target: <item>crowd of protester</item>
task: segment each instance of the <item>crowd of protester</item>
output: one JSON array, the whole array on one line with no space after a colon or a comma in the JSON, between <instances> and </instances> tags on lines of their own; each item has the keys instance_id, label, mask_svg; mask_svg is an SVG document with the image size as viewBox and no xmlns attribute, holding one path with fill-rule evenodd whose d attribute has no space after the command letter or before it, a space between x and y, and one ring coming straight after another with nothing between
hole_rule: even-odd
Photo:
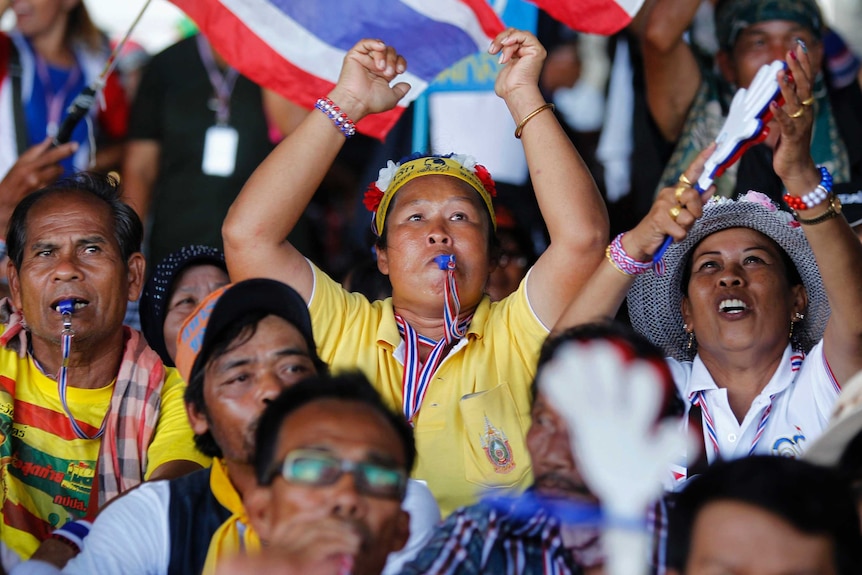
<instances>
[{"instance_id":1,"label":"crowd of protester","mask_svg":"<svg viewBox=\"0 0 862 575\"><path fill-rule=\"evenodd\" d=\"M860 573L862 566L862 58L825 21L816 0L647 0L628 29L609 40L580 36L541 16L537 33L508 28L488 48L502 65L493 89L506 105L530 173L526 186L500 186L469 150L414 152L398 136L412 120L406 113L386 145L355 134L355 123L393 108L411 87L398 78L412 65L381 39L360 39L346 54L336 86L310 112L249 81L198 32L143 62L139 50L108 79L103 107L94 107L63 145L53 143L64 110L107 61L111 48L80 0L11 0L16 27L0 37L0 255L3 259L0 312L0 574L72 573L559 574ZM736 90L748 87L761 65L782 61L764 138L749 148L701 194L697 188ZM627 484L657 476L655 496L632 516L615 516ZM653 431L662 427L680 440L656 471L643 471ZM619 410L589 393L589 385L618 396ZM610 469L640 475L601 484ZM570 397L596 412L592 418L566 404ZM649 544L618 536L621 523ZM560 396L569 380L588 392ZM612 433L642 424L639 438Z\"/></svg>"}]
</instances>

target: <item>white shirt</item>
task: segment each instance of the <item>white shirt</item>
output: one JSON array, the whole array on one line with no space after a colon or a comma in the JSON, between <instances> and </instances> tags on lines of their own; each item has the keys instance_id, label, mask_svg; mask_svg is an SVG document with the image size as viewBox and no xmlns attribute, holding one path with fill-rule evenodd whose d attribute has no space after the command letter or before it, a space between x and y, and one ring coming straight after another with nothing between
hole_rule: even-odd
<instances>
[{"instance_id":1,"label":"white shirt","mask_svg":"<svg viewBox=\"0 0 862 575\"><path fill-rule=\"evenodd\" d=\"M170 490L168 480L145 483L116 499L98 515L80 553L61 570L46 562L33 560L21 563L11 570L10 575L54 575L61 574L102 575L115 575L119 573L141 575L162 575L167 572L170 554L170 538L168 517ZM440 520L439 508L428 487L422 482L410 479L402 507L410 513L410 537L402 551L390 554L382 575L395 575L430 539L433 529Z\"/></svg>"},{"instance_id":2,"label":"white shirt","mask_svg":"<svg viewBox=\"0 0 862 575\"><path fill-rule=\"evenodd\" d=\"M708 414L712 419L719 456L723 459L732 459L747 456L754 445L753 453L794 457L799 457L810 443L825 429L840 388L826 363L822 340L806 355L796 352L788 344L779 366L769 382L754 400L740 424L730 407L726 389L718 387L698 355L693 362L680 362L671 358L667 359L678 390L686 405L686 416L697 395L701 393L705 403L703 410L703 431L708 460L711 464L717 457L707 424ZM761 436L757 439L758 427L764 427ZM688 427L687 416L683 421L683 426Z\"/></svg>"}]
</instances>

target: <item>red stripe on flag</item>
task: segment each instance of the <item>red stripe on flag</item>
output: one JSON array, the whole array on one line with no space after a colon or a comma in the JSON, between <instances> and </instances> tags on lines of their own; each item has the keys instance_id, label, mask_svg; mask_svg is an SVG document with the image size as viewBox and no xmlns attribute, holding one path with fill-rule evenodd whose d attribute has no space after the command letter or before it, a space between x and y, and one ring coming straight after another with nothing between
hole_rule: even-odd
<instances>
[{"instance_id":1,"label":"red stripe on flag","mask_svg":"<svg viewBox=\"0 0 862 575\"><path fill-rule=\"evenodd\" d=\"M588 33L607 35L611 35L621 30L631 22L632 16L614 0L529 0L540 8L547 12L550 16L576 30ZM643 1L639 0L637 9L642 5Z\"/></svg>"},{"instance_id":2,"label":"red stripe on flag","mask_svg":"<svg viewBox=\"0 0 862 575\"><path fill-rule=\"evenodd\" d=\"M500 18L489 4L488 0L461 0L463 4L467 5L476 16L484 34L492 38L505 29L500 20Z\"/></svg>"},{"instance_id":3,"label":"red stripe on flag","mask_svg":"<svg viewBox=\"0 0 862 575\"><path fill-rule=\"evenodd\" d=\"M311 110L318 99L327 95L335 87L333 83L308 73L294 65L273 49L232 12L218 2L205 2L201 0L171 0L196 23L223 58L253 82L279 93L295 103ZM357 124L357 129L365 134L382 140L404 111L404 107L398 106L391 111L366 117Z\"/></svg>"},{"instance_id":4,"label":"red stripe on flag","mask_svg":"<svg viewBox=\"0 0 862 575\"><path fill-rule=\"evenodd\" d=\"M78 439L65 413L58 412L27 402L15 401L15 421L50 433L61 439L68 440ZM88 435L94 436L100 429L76 419L80 428Z\"/></svg>"},{"instance_id":5,"label":"red stripe on flag","mask_svg":"<svg viewBox=\"0 0 862 575\"><path fill-rule=\"evenodd\" d=\"M2 508L3 518L2 517L3 524L16 529L27 532L36 537L39 541L43 541L48 538L55 528L51 524L32 513L22 505L12 503L7 499L4 503Z\"/></svg>"}]
</instances>

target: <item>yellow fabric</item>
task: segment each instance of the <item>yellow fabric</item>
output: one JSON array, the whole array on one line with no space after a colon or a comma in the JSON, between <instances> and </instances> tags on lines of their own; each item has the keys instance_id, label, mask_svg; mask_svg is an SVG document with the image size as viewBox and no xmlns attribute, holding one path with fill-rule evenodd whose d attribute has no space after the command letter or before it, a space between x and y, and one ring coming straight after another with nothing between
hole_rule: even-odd
<instances>
[{"instance_id":1,"label":"yellow fabric","mask_svg":"<svg viewBox=\"0 0 862 575\"><path fill-rule=\"evenodd\" d=\"M15 352L0 347L0 483L3 487L2 502L3 523L0 527L0 538L5 546L13 550L23 559L27 559L51 532L68 521L86 516L95 477L100 441L80 439L75 436L58 396L56 382L42 374L30 358L19 358ZM186 459L206 464L208 460L195 449L182 398L185 385L173 369L162 392L162 415L168 419L160 420L155 439L148 450L150 466L146 473L168 459ZM99 428L110 403L114 382L98 389L67 388L67 402L73 415L87 433L92 434ZM182 413L182 422L176 416Z\"/></svg>"},{"instance_id":2,"label":"yellow fabric","mask_svg":"<svg viewBox=\"0 0 862 575\"><path fill-rule=\"evenodd\" d=\"M459 506L472 504L488 489L524 489L532 482L531 466L524 439L530 424L531 386L540 347L548 333L529 306L525 279L515 293L501 302L491 303L486 296L476 310L465 340L460 342L438 368L415 421L415 434L418 457L413 477L427 481L445 517ZM391 299L370 303L361 295L347 292L313 265L315 281L314 291L309 307L319 354L335 371L358 368L366 374L393 409L402 410L403 348L398 350L401 340L394 317ZM513 461L505 460L507 448Z\"/></svg>"},{"instance_id":3,"label":"yellow fabric","mask_svg":"<svg viewBox=\"0 0 862 575\"><path fill-rule=\"evenodd\" d=\"M206 575L214 575L218 560L224 557L235 555L241 552L257 552L261 549L259 539L249 523L241 497L230 481L226 467L221 459L214 459L210 479L210 486L214 496L220 504L230 511L232 515L219 527L212 537L202 573Z\"/></svg>"},{"instance_id":4,"label":"yellow fabric","mask_svg":"<svg viewBox=\"0 0 862 575\"><path fill-rule=\"evenodd\" d=\"M452 158L434 157L422 157L417 159L406 162L399 167L382 197L375 216L377 233L382 236L387 211L396 192L406 184L416 178L431 175L442 175L454 177L465 182L478 192L484 203L490 215L490 221L496 230L496 220L492 200L482 181L474 173Z\"/></svg>"},{"instance_id":5,"label":"yellow fabric","mask_svg":"<svg viewBox=\"0 0 862 575\"><path fill-rule=\"evenodd\" d=\"M188 460L197 463L204 467L208 467L211 462L211 458L202 454L194 445L194 436L189 423L185 407L184 396L186 388L186 383L180 375L177 369L165 367L165 381L161 395L161 410L154 438L147 450L148 461L145 479L149 479L150 475L163 464L172 461Z\"/></svg>"}]
</instances>

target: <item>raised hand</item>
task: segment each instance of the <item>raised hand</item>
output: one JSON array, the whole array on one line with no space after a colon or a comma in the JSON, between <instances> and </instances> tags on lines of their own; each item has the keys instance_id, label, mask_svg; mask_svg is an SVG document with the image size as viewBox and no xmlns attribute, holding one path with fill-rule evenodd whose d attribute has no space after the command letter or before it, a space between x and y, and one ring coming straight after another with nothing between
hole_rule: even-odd
<instances>
[{"instance_id":1,"label":"raised hand","mask_svg":"<svg viewBox=\"0 0 862 575\"><path fill-rule=\"evenodd\" d=\"M495 93L502 98L507 99L520 88L538 89L538 82L547 53L545 49L534 35L526 31L509 28L499 34L492 42L488 50L490 54L499 54L499 63L505 65L499 73L495 82Z\"/></svg>"},{"instance_id":2,"label":"raised hand","mask_svg":"<svg viewBox=\"0 0 862 575\"><path fill-rule=\"evenodd\" d=\"M807 50L801 42L787 53L786 63L790 74L780 72L778 79L784 101L784 106L772 105L771 110L781 133L774 149L773 168L790 192L796 182L804 192L810 191L819 182L819 176L810 152L810 145L815 113L815 102L813 94L813 75L812 66Z\"/></svg>"},{"instance_id":3,"label":"raised hand","mask_svg":"<svg viewBox=\"0 0 862 575\"><path fill-rule=\"evenodd\" d=\"M369 114L387 111L395 107L398 102L410 90L410 85L404 82L398 82L390 87L390 83L400 74L406 71L407 64L404 58L392 47L379 40L363 39L358 42L345 56L341 72L337 83L329 96L339 106L355 121Z\"/></svg>"}]
</instances>

